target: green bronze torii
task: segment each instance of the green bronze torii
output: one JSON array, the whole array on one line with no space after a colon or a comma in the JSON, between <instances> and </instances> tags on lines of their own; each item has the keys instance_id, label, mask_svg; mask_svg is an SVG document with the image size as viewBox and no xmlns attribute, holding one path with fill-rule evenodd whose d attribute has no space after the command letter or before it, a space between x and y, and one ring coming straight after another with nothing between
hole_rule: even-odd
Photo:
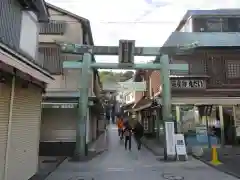
<instances>
[{"instance_id":1,"label":"green bronze torii","mask_svg":"<svg viewBox=\"0 0 240 180\"><path fill-rule=\"evenodd\" d=\"M86 122L88 106L88 95L89 77L88 73L90 68L111 69L144 69L161 70L162 98L162 112L164 121L172 121L171 116L171 87L169 75L170 75L170 70L188 70L187 64L169 64L168 54L176 53L181 48L177 47L166 47L162 48L156 47L135 47L135 40L119 40L119 46L94 46L80 45L68 43L57 43L61 45L61 50L63 53L74 54L83 54L83 59L81 62L77 61L65 61L63 64L63 68L76 69L82 69L80 80L79 116L80 116L77 124L76 141L75 158L80 160L86 156ZM92 61L93 55L119 55L119 63L97 63ZM158 61L157 63L137 64L134 63L134 56L156 56ZM165 154L167 159L167 143L168 145L167 137L165 137ZM192 49L192 46L190 44L189 48L183 47L184 51L187 49Z\"/></svg>"}]
</instances>

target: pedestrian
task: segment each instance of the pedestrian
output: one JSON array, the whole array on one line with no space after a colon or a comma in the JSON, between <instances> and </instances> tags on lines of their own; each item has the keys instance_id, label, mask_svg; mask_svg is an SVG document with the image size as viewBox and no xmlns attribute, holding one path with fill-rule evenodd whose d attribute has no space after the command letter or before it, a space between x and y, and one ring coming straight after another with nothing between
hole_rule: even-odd
<instances>
[{"instance_id":1,"label":"pedestrian","mask_svg":"<svg viewBox=\"0 0 240 180\"><path fill-rule=\"evenodd\" d=\"M132 133L132 129L130 125L128 124L130 123L126 124L125 128L124 129L123 133L125 137L125 150L129 149L130 152L131 150L131 143L132 139L131 141Z\"/></svg>"},{"instance_id":2,"label":"pedestrian","mask_svg":"<svg viewBox=\"0 0 240 180\"><path fill-rule=\"evenodd\" d=\"M118 131L118 135L122 141L123 138L123 129L124 125L123 118L120 116L119 115L117 121Z\"/></svg>"},{"instance_id":3,"label":"pedestrian","mask_svg":"<svg viewBox=\"0 0 240 180\"><path fill-rule=\"evenodd\" d=\"M137 149L140 150L141 148L142 143L141 140L142 136L143 138L144 132L144 128L140 122L138 120L135 125L133 130L134 134L134 137L137 145Z\"/></svg>"}]
</instances>

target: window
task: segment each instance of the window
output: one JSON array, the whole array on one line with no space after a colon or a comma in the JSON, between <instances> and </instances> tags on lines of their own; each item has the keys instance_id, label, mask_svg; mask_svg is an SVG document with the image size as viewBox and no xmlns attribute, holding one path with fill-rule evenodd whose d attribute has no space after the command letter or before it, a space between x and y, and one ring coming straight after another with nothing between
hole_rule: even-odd
<instances>
[{"instance_id":1,"label":"window","mask_svg":"<svg viewBox=\"0 0 240 180\"><path fill-rule=\"evenodd\" d=\"M213 32L221 32L222 30L222 23L219 18L209 18L208 20L207 18L206 24L208 31Z\"/></svg>"},{"instance_id":2,"label":"window","mask_svg":"<svg viewBox=\"0 0 240 180\"><path fill-rule=\"evenodd\" d=\"M188 75L189 73L188 72L190 71L186 70L170 70L170 74L173 75ZM170 62L170 64L188 64L186 61L182 60L175 60L171 59Z\"/></svg>"},{"instance_id":3,"label":"window","mask_svg":"<svg viewBox=\"0 0 240 180\"><path fill-rule=\"evenodd\" d=\"M38 26L37 17L33 12L29 11L22 11L21 30L20 39L20 43L19 45L21 50L28 54L29 55L34 59L36 59L37 53L38 35Z\"/></svg>"},{"instance_id":4,"label":"window","mask_svg":"<svg viewBox=\"0 0 240 180\"><path fill-rule=\"evenodd\" d=\"M43 67L47 69L53 74L61 74L62 72L62 61L65 60L61 58L60 48L56 46L51 46L53 47L39 47L39 60L43 62Z\"/></svg>"},{"instance_id":5,"label":"window","mask_svg":"<svg viewBox=\"0 0 240 180\"><path fill-rule=\"evenodd\" d=\"M194 32L228 32L228 18L214 17L205 17L203 18L195 18L194 21Z\"/></svg>"},{"instance_id":6,"label":"window","mask_svg":"<svg viewBox=\"0 0 240 180\"><path fill-rule=\"evenodd\" d=\"M230 78L240 78L240 62L236 60L227 60L226 64L227 66L227 77Z\"/></svg>"},{"instance_id":7,"label":"window","mask_svg":"<svg viewBox=\"0 0 240 180\"><path fill-rule=\"evenodd\" d=\"M52 20L48 23L41 23L40 26L40 32L38 33L43 34L50 34L63 35L65 33L66 27L66 22L64 21L58 21Z\"/></svg>"},{"instance_id":8,"label":"window","mask_svg":"<svg viewBox=\"0 0 240 180\"><path fill-rule=\"evenodd\" d=\"M222 18L214 17L212 18L208 18L206 21L207 32L224 32L228 31L228 19L226 18Z\"/></svg>"},{"instance_id":9,"label":"window","mask_svg":"<svg viewBox=\"0 0 240 180\"><path fill-rule=\"evenodd\" d=\"M240 18L228 18L228 29L229 27L228 31L231 32L240 32Z\"/></svg>"}]
</instances>

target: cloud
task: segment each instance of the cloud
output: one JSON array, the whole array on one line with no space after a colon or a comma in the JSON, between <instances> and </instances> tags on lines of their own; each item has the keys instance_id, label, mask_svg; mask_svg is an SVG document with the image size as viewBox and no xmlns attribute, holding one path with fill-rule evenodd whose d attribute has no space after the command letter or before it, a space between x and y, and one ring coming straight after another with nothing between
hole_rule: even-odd
<instances>
[{"instance_id":1,"label":"cloud","mask_svg":"<svg viewBox=\"0 0 240 180\"><path fill-rule=\"evenodd\" d=\"M236 8L240 7L240 0L200 0L196 1L188 0L183 0L179 1L175 0L103 0L97 0L48 0L48 2L89 19L91 22L94 39L96 45L118 45L118 39L135 39L138 46L161 46L170 34L176 27L178 23L188 9L204 9L227 8ZM117 57L111 57L103 56L101 57L97 57L97 60L107 62L111 60L115 62L117 61ZM125 21L130 22L136 20L146 22L156 22L154 23L106 23L109 22L123 22ZM136 57L136 61L145 60L150 58L142 58Z\"/></svg>"}]
</instances>

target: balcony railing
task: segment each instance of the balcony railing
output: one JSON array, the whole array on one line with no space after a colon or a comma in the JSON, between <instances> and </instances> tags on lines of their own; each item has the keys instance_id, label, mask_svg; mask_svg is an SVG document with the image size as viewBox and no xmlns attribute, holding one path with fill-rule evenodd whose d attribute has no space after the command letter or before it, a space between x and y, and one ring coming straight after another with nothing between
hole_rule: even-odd
<instances>
[{"instance_id":1,"label":"balcony railing","mask_svg":"<svg viewBox=\"0 0 240 180\"><path fill-rule=\"evenodd\" d=\"M40 31L39 33L41 34L62 35L65 33L66 29L66 22L64 21L56 21L52 20L48 23L42 23L40 27Z\"/></svg>"}]
</instances>

